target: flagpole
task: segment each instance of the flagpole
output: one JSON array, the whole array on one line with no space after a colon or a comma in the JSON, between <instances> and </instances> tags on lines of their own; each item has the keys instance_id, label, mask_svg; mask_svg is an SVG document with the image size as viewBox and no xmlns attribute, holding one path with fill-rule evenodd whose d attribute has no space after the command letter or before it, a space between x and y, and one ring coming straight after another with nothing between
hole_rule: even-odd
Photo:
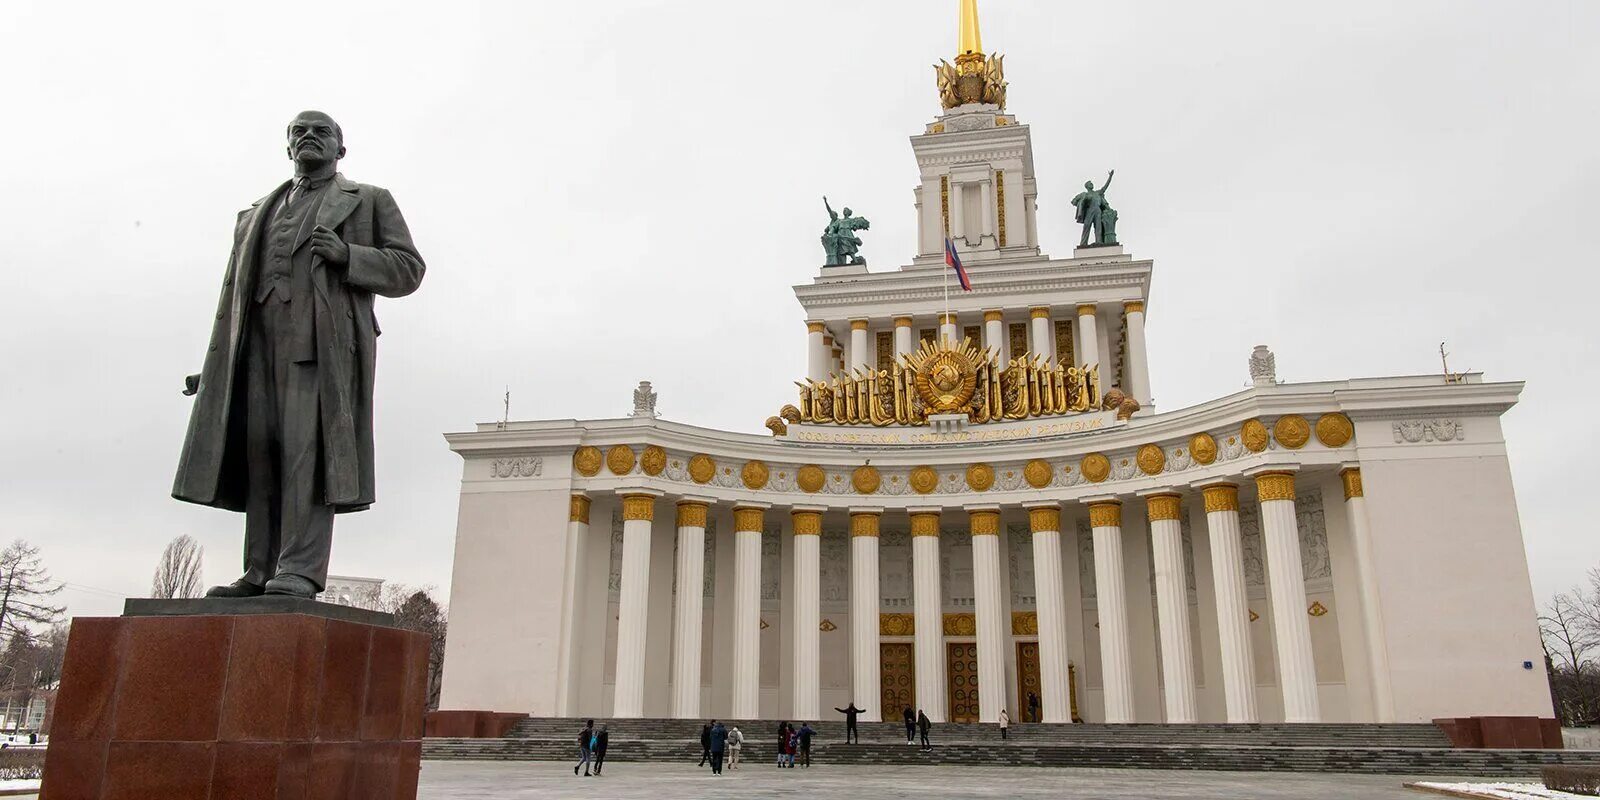
<instances>
[{"instance_id":1,"label":"flagpole","mask_svg":"<svg viewBox=\"0 0 1600 800\"><path fill-rule=\"evenodd\" d=\"M948 262L943 272L944 315L939 323L940 337L943 338L943 327L947 323L949 315L949 303L948 280L949 273L955 268ZM947 239L947 245L953 254L955 246L953 239ZM954 342L952 340L949 344L953 347Z\"/></svg>"}]
</instances>

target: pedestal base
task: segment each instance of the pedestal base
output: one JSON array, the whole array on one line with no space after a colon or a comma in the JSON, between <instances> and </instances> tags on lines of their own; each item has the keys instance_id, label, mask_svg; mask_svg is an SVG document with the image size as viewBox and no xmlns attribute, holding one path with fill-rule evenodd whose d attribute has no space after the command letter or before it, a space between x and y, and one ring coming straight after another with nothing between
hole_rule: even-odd
<instances>
[{"instance_id":1,"label":"pedestal base","mask_svg":"<svg viewBox=\"0 0 1600 800\"><path fill-rule=\"evenodd\" d=\"M227 606L196 604L199 614L186 614L165 602L156 615L73 620L45 767L41 800L109 800L113 798L161 798L165 800L299 800L357 798L415 800L426 698L428 638L421 633L318 615L327 604L306 602L293 613L249 613L248 601L237 601L239 613L226 613Z\"/></svg>"}]
</instances>

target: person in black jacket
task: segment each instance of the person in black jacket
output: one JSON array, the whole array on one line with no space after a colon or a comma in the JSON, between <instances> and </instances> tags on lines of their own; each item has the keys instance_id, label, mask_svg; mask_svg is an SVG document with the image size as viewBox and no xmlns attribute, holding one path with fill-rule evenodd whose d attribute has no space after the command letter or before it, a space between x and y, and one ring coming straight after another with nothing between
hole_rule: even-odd
<instances>
[{"instance_id":1,"label":"person in black jacket","mask_svg":"<svg viewBox=\"0 0 1600 800\"><path fill-rule=\"evenodd\" d=\"M860 713L864 713L865 709L856 708L853 701L844 709L836 708L835 710L846 715L847 728L846 731L846 740L848 744L851 740L852 735L855 739L855 743L859 744L859 733L857 727L857 717Z\"/></svg>"},{"instance_id":2,"label":"person in black jacket","mask_svg":"<svg viewBox=\"0 0 1600 800\"><path fill-rule=\"evenodd\" d=\"M812 738L815 733L815 729L811 728L808 723L803 722L796 735L801 762L802 767L809 768L810 764L810 756L811 742Z\"/></svg>"},{"instance_id":3,"label":"person in black jacket","mask_svg":"<svg viewBox=\"0 0 1600 800\"><path fill-rule=\"evenodd\" d=\"M603 724L599 730L595 737L595 743L593 747L594 763L593 775L600 776L603 765L608 745L608 726Z\"/></svg>"},{"instance_id":4,"label":"person in black jacket","mask_svg":"<svg viewBox=\"0 0 1600 800\"><path fill-rule=\"evenodd\" d=\"M929 734L931 726L931 721L924 711L919 710L917 717L917 724L920 734L920 741L922 749L927 750L931 750L931 745L929 741Z\"/></svg>"},{"instance_id":5,"label":"person in black jacket","mask_svg":"<svg viewBox=\"0 0 1600 800\"><path fill-rule=\"evenodd\" d=\"M727 730L720 722L713 721L710 731L709 749L710 747L712 773L717 776L722 774L724 755L727 737Z\"/></svg>"},{"instance_id":6,"label":"person in black jacket","mask_svg":"<svg viewBox=\"0 0 1600 800\"><path fill-rule=\"evenodd\" d=\"M700 737L702 749L702 755L698 766L705 766L711 757L712 727L711 723L703 726Z\"/></svg>"},{"instance_id":7,"label":"person in black jacket","mask_svg":"<svg viewBox=\"0 0 1600 800\"><path fill-rule=\"evenodd\" d=\"M910 707L903 708L903 720L905 728L908 746L914 744L915 740L915 732L917 720L916 716Z\"/></svg>"},{"instance_id":8,"label":"person in black jacket","mask_svg":"<svg viewBox=\"0 0 1600 800\"><path fill-rule=\"evenodd\" d=\"M574 767L574 774L577 775L579 767L583 767L583 776L590 776L593 738L595 734L593 719L587 719L584 727L579 733L577 738L579 749L580 761Z\"/></svg>"}]
</instances>

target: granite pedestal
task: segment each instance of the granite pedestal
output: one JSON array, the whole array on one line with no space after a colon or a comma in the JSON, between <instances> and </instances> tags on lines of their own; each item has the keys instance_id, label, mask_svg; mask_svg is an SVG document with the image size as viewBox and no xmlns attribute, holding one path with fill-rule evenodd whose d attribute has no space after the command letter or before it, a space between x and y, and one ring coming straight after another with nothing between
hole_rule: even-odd
<instances>
[{"instance_id":1,"label":"granite pedestal","mask_svg":"<svg viewBox=\"0 0 1600 800\"><path fill-rule=\"evenodd\" d=\"M426 698L428 637L393 627L390 616L292 598L246 600L129 601L122 618L77 618L72 624L40 800L343 800L348 799L415 800Z\"/></svg>"}]
</instances>

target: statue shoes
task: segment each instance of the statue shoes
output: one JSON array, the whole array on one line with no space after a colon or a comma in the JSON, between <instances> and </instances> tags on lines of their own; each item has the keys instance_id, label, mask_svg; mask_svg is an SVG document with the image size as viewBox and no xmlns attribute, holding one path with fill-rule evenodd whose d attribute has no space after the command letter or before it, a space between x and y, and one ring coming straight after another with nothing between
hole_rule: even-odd
<instances>
[{"instance_id":1,"label":"statue shoes","mask_svg":"<svg viewBox=\"0 0 1600 800\"><path fill-rule=\"evenodd\" d=\"M268 581L265 587L265 593L269 595L278 595L298 597L306 599L313 599L320 590L316 585L308 579L296 574L288 573L281 573Z\"/></svg>"},{"instance_id":2,"label":"statue shoes","mask_svg":"<svg viewBox=\"0 0 1600 800\"><path fill-rule=\"evenodd\" d=\"M209 598L246 598L260 596L266 591L263 587L241 578L230 584L215 586L208 589L205 596Z\"/></svg>"}]
</instances>

